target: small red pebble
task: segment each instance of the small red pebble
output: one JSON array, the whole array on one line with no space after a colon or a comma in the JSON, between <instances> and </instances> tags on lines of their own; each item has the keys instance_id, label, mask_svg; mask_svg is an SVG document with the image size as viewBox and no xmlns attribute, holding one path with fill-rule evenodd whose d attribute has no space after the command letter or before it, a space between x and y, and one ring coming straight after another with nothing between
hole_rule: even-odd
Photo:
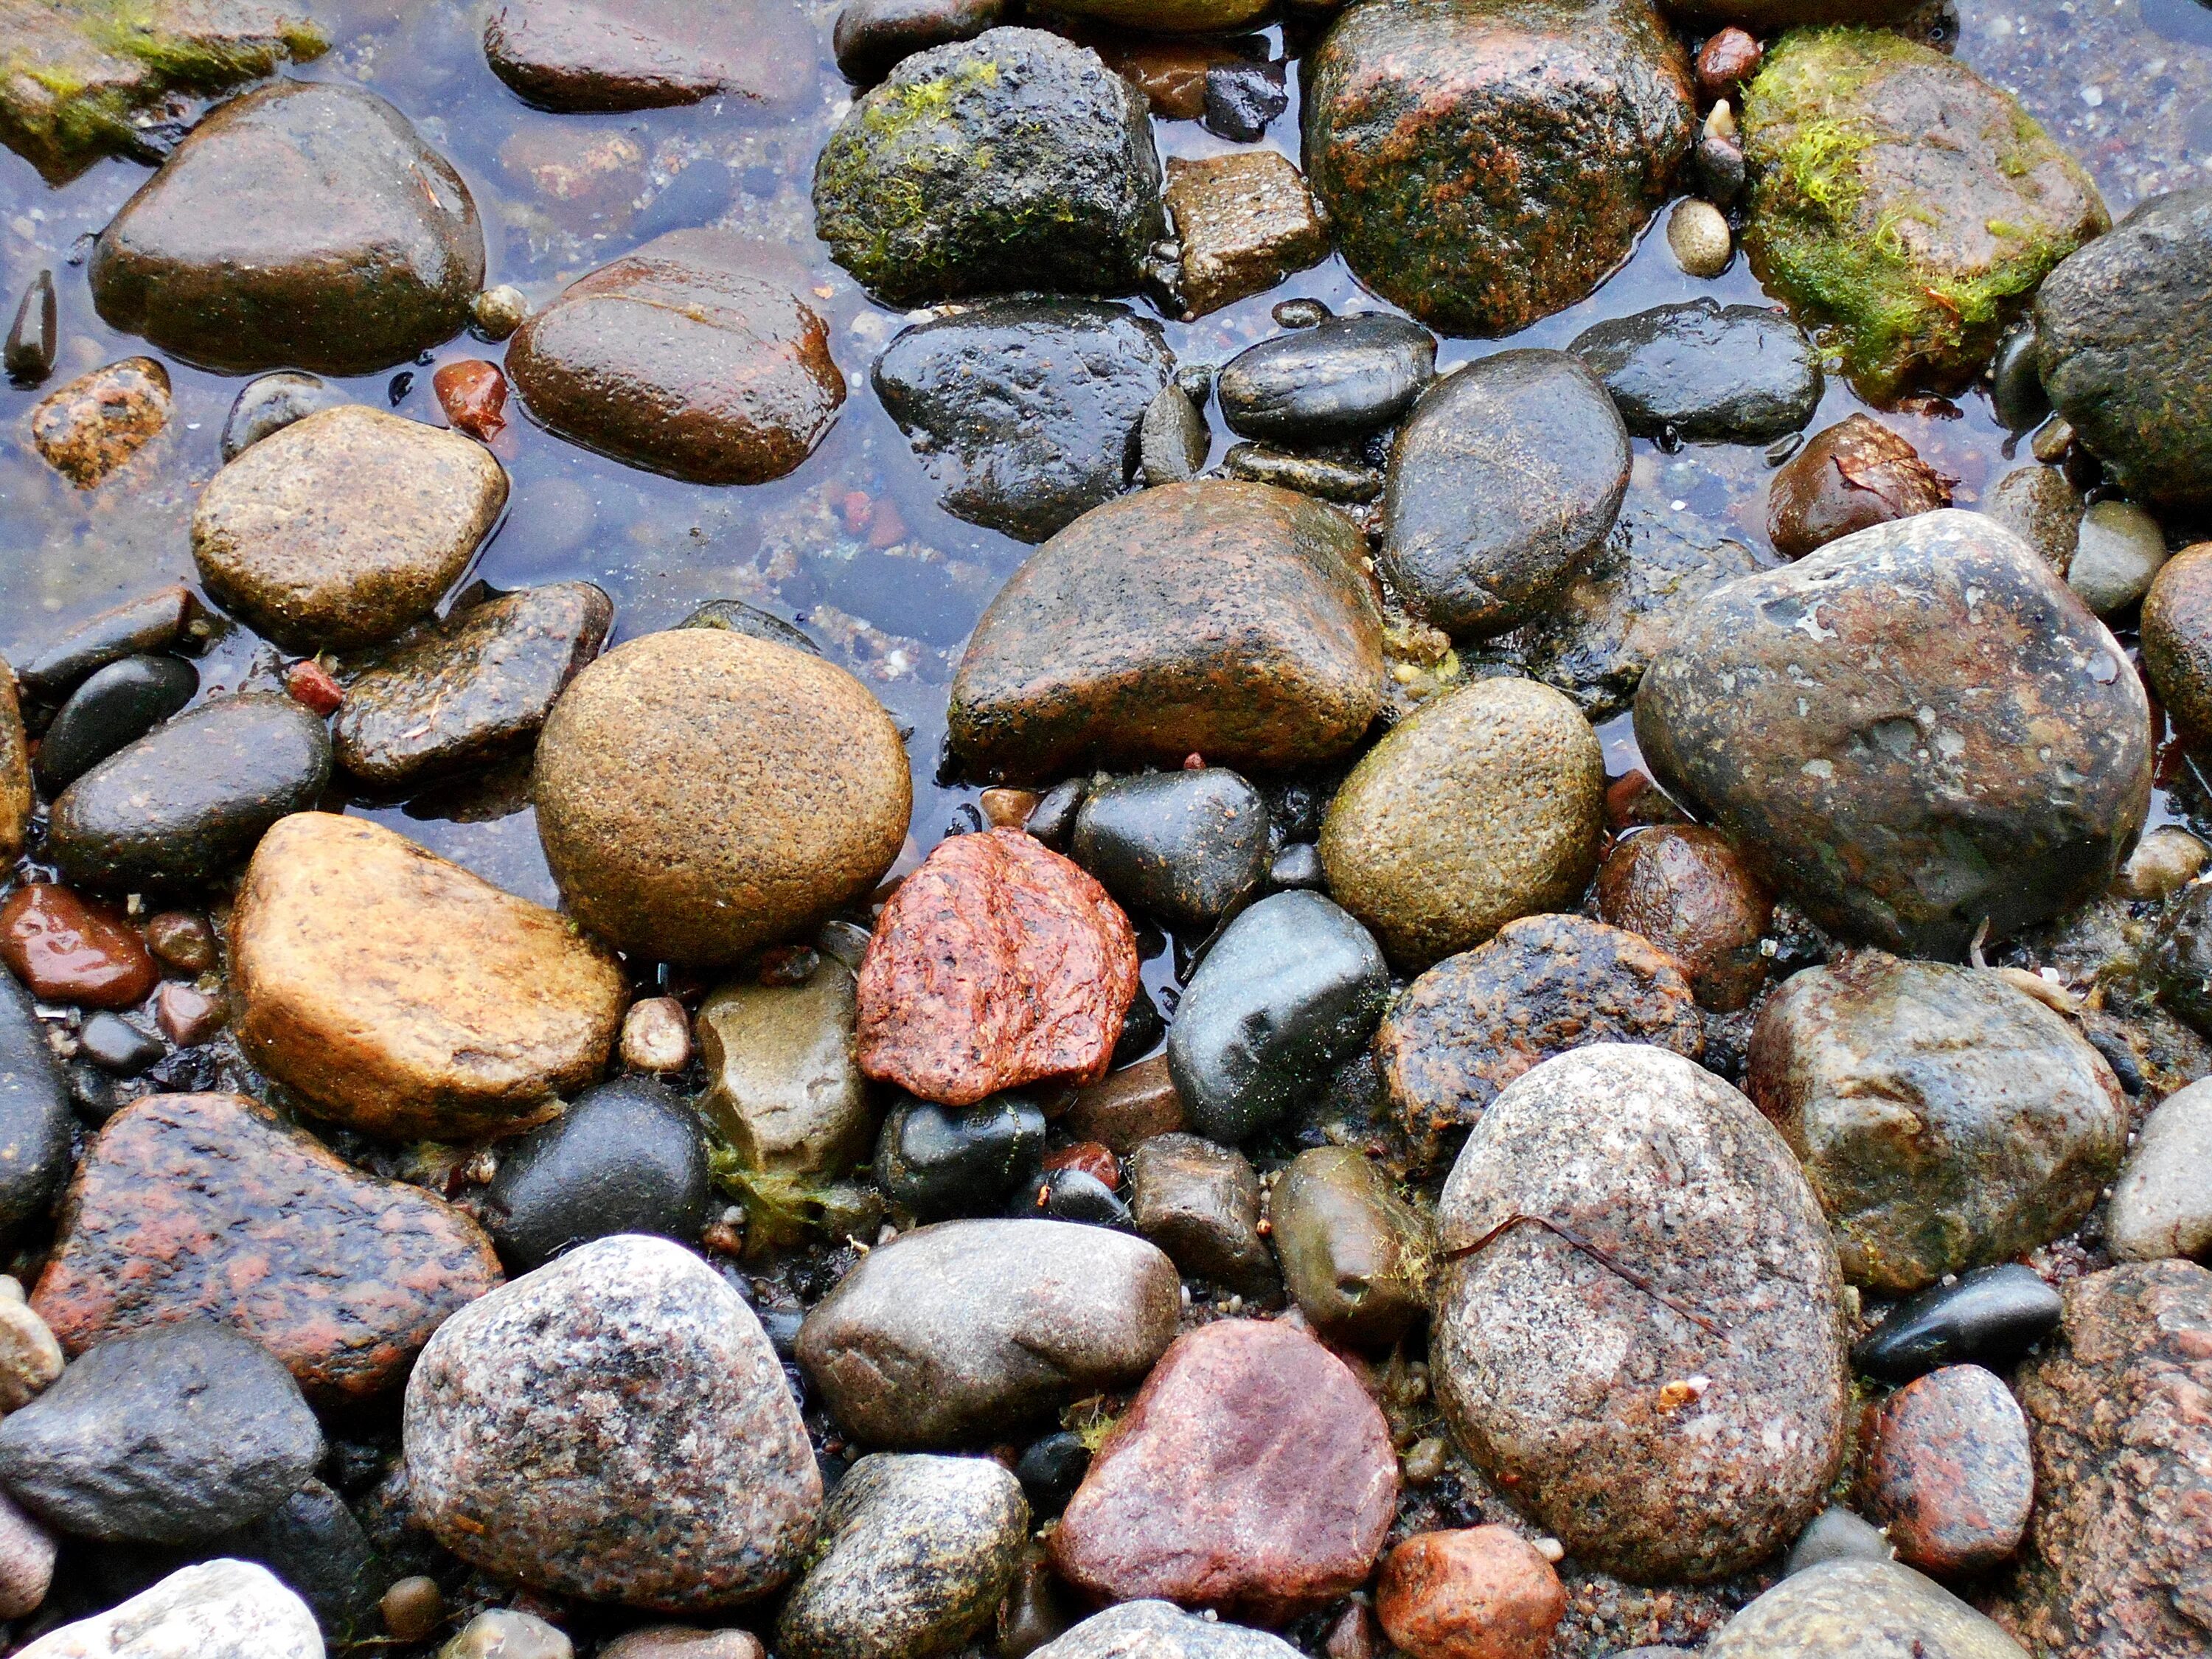
<instances>
[{"instance_id":1,"label":"small red pebble","mask_svg":"<svg viewBox=\"0 0 2212 1659\"><path fill-rule=\"evenodd\" d=\"M1094 1177L1111 1190L1119 1188L1121 1176L1119 1162L1110 1149L1097 1141L1079 1142L1046 1155L1042 1164L1048 1172L1073 1168Z\"/></svg>"},{"instance_id":2,"label":"small red pebble","mask_svg":"<svg viewBox=\"0 0 2212 1659\"><path fill-rule=\"evenodd\" d=\"M893 546L906 538L908 532L896 505L887 498L874 504L867 529L866 542L871 550L880 550Z\"/></svg>"},{"instance_id":3,"label":"small red pebble","mask_svg":"<svg viewBox=\"0 0 2212 1659\"><path fill-rule=\"evenodd\" d=\"M1734 94L1737 88L1757 72L1764 53L1759 40L1742 29L1733 26L1723 28L1707 40L1698 53L1695 66L1696 88L1702 100L1708 105Z\"/></svg>"},{"instance_id":4,"label":"small red pebble","mask_svg":"<svg viewBox=\"0 0 2212 1659\"><path fill-rule=\"evenodd\" d=\"M507 394L507 384L499 367L483 360L471 359L449 362L437 368L433 377L433 389L452 427L480 440L488 441L506 428L503 410Z\"/></svg>"},{"instance_id":5,"label":"small red pebble","mask_svg":"<svg viewBox=\"0 0 2212 1659\"><path fill-rule=\"evenodd\" d=\"M120 910L54 884L32 884L17 888L0 908L0 957L39 1000L116 1010L134 1006L155 986L160 972L141 937Z\"/></svg>"},{"instance_id":6,"label":"small red pebble","mask_svg":"<svg viewBox=\"0 0 2212 1659\"><path fill-rule=\"evenodd\" d=\"M156 1000L156 1021L161 1030L180 1048L195 1047L207 1041L225 1022L221 1003L191 985L172 981L161 986Z\"/></svg>"},{"instance_id":7,"label":"small red pebble","mask_svg":"<svg viewBox=\"0 0 2212 1659\"><path fill-rule=\"evenodd\" d=\"M286 691L295 700L318 714L326 716L336 711L344 701L344 690L319 662L311 657L292 664L285 672Z\"/></svg>"},{"instance_id":8,"label":"small red pebble","mask_svg":"<svg viewBox=\"0 0 2212 1659\"><path fill-rule=\"evenodd\" d=\"M1190 770L1197 770L1205 769L1206 764L1201 756L1196 752L1186 756L1182 764L1182 769Z\"/></svg>"}]
</instances>

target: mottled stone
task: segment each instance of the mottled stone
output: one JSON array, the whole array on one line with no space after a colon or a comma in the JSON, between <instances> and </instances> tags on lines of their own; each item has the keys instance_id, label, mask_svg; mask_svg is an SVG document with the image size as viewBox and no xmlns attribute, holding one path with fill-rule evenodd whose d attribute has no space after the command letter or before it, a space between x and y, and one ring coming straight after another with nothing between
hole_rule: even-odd
<instances>
[{"instance_id":1,"label":"mottled stone","mask_svg":"<svg viewBox=\"0 0 2212 1659\"><path fill-rule=\"evenodd\" d=\"M1999 1626L1919 1573L1891 1562L1836 1559L1794 1575L1753 1601L1706 1644L1705 1659L2027 1659Z\"/></svg>"},{"instance_id":2,"label":"mottled stone","mask_svg":"<svg viewBox=\"0 0 2212 1659\"><path fill-rule=\"evenodd\" d=\"M414 1517L444 1546L486 1571L559 1594L679 1613L755 1599L777 1588L801 1565L822 1501L822 1485L795 1402L755 1314L713 1269L678 1244L632 1235L599 1239L480 1299L447 1322L425 1349L408 1383L403 1431Z\"/></svg>"},{"instance_id":3,"label":"mottled stone","mask_svg":"<svg viewBox=\"0 0 2212 1659\"><path fill-rule=\"evenodd\" d=\"M2203 1256L2212 1248L2212 1079L2179 1091L2159 1104L2142 1125L2139 1138L2113 1190L2106 1226L2112 1254L2121 1260L2154 1260L2172 1256Z\"/></svg>"},{"instance_id":4,"label":"mottled stone","mask_svg":"<svg viewBox=\"0 0 2212 1659\"><path fill-rule=\"evenodd\" d=\"M1567 1594L1550 1561L1531 1543L1506 1527L1492 1524L1467 1529L1418 1533L1398 1544L1385 1559L1376 1592L1376 1613L1394 1645L1418 1659L1541 1659L1567 1605Z\"/></svg>"},{"instance_id":5,"label":"mottled stone","mask_svg":"<svg viewBox=\"0 0 2212 1659\"><path fill-rule=\"evenodd\" d=\"M41 457L79 489L94 489L166 428L172 408L170 378L161 362L147 357L131 357L88 373L52 392L33 409L30 418L32 440Z\"/></svg>"},{"instance_id":6,"label":"mottled stone","mask_svg":"<svg viewBox=\"0 0 2212 1659\"><path fill-rule=\"evenodd\" d=\"M701 1005L696 1020L701 1060L709 1084L697 1108L750 1170L801 1176L840 1175L866 1158L873 1141L876 1115L855 1054L856 989L854 971L831 957L822 961L805 983L793 987L738 982L717 989Z\"/></svg>"},{"instance_id":7,"label":"mottled stone","mask_svg":"<svg viewBox=\"0 0 2212 1659\"><path fill-rule=\"evenodd\" d=\"M365 1176L266 1109L237 1095L154 1096L138 1101L110 1118L81 1163L69 1191L60 1241L36 1288L33 1304L68 1352L79 1354L121 1334L202 1316L237 1328L276 1355L318 1401L365 1400L395 1383L439 1323L500 1282L490 1242L467 1215L412 1186Z\"/></svg>"},{"instance_id":8,"label":"mottled stone","mask_svg":"<svg viewBox=\"0 0 2212 1659\"><path fill-rule=\"evenodd\" d=\"M2062 468L2031 463L2005 474L1989 487L1981 510L2018 536L2049 563L2062 578L2068 574L2086 504Z\"/></svg>"},{"instance_id":9,"label":"mottled stone","mask_svg":"<svg viewBox=\"0 0 2212 1659\"><path fill-rule=\"evenodd\" d=\"M0 859L11 864L21 854L27 842L30 822L35 804L29 741L22 721L15 672L0 658Z\"/></svg>"},{"instance_id":10,"label":"mottled stone","mask_svg":"<svg viewBox=\"0 0 2212 1659\"><path fill-rule=\"evenodd\" d=\"M263 1566L231 1559L185 1566L146 1590L88 1619L53 1630L17 1650L23 1659L171 1659L184 1654L194 1659L322 1659L325 1647L314 1615L308 1605Z\"/></svg>"},{"instance_id":11,"label":"mottled stone","mask_svg":"<svg viewBox=\"0 0 2212 1659\"><path fill-rule=\"evenodd\" d=\"M1885 1530L1900 1561L1934 1574L1952 1575L1987 1568L2011 1555L2027 1529L2034 1493L2027 1425L2018 1404L2000 1377L1979 1366L1962 1365L1931 1370L1869 1410L1864 1427L1859 1486L1867 1515Z\"/></svg>"},{"instance_id":12,"label":"mottled stone","mask_svg":"<svg viewBox=\"0 0 2212 1659\"><path fill-rule=\"evenodd\" d=\"M1165 204L1182 251L1179 291L1185 310L1200 316L1273 287L1289 275L1319 263L1329 252L1327 233L1302 175L1289 158L1272 149L1253 149L1200 159L1170 157L1166 163Z\"/></svg>"},{"instance_id":13,"label":"mottled stone","mask_svg":"<svg viewBox=\"0 0 2212 1659\"><path fill-rule=\"evenodd\" d=\"M2142 603L2140 621L2142 665L2153 688L2173 720L2191 734L2212 733L2212 543L2200 543L2181 550L2160 570Z\"/></svg>"},{"instance_id":14,"label":"mottled stone","mask_svg":"<svg viewBox=\"0 0 2212 1659\"><path fill-rule=\"evenodd\" d=\"M1852 532L1950 506L1952 481L1933 471L1900 434L1865 415L1856 413L1815 434L1775 473L1769 485L1767 531L1776 552L1794 560Z\"/></svg>"},{"instance_id":15,"label":"mottled stone","mask_svg":"<svg viewBox=\"0 0 2212 1659\"><path fill-rule=\"evenodd\" d=\"M1271 1234L1286 1287L1305 1316L1326 1339L1372 1347L1386 1346L1401 1337L1426 1307L1432 1264L1427 1218L1398 1194L1378 1166L1354 1147L1331 1146L1302 1152L1278 1176L1269 1200Z\"/></svg>"},{"instance_id":16,"label":"mottled stone","mask_svg":"<svg viewBox=\"0 0 2212 1659\"><path fill-rule=\"evenodd\" d=\"M0 1619L18 1620L39 1610L49 1592L59 1548L54 1536L4 1494L0 1494Z\"/></svg>"},{"instance_id":17,"label":"mottled stone","mask_svg":"<svg viewBox=\"0 0 2212 1659\"><path fill-rule=\"evenodd\" d=\"M1119 1604L1084 1620L1034 1652L1030 1659L1286 1659L1297 1650L1274 1636L1234 1624L1184 1612L1168 1601L1150 1599Z\"/></svg>"},{"instance_id":18,"label":"mottled stone","mask_svg":"<svg viewBox=\"0 0 2212 1659\"><path fill-rule=\"evenodd\" d=\"M483 38L486 60L501 80L532 105L562 112L620 111L687 105L711 98L725 99L732 111L770 111L793 102L798 95L796 68L811 61L817 47L799 8L788 0L747 0L743 3L703 7L672 0L501 0L487 17Z\"/></svg>"},{"instance_id":19,"label":"mottled stone","mask_svg":"<svg viewBox=\"0 0 2212 1659\"><path fill-rule=\"evenodd\" d=\"M1595 895L1600 915L1607 923L1646 937L1676 961L1702 1007L1728 1012L1747 1006L1765 982L1768 964L1761 945L1772 916L1773 901L1723 835L1698 826L1657 826L1617 842L1597 875Z\"/></svg>"},{"instance_id":20,"label":"mottled stone","mask_svg":"<svg viewBox=\"0 0 2212 1659\"><path fill-rule=\"evenodd\" d=\"M1139 1231L1165 1250L1182 1271L1249 1297L1262 1295L1277 1285L1276 1268L1259 1231L1262 1194L1257 1174L1243 1154L1191 1134L1169 1133L1150 1138L1135 1149L1129 1165L1130 1206Z\"/></svg>"}]
</instances>

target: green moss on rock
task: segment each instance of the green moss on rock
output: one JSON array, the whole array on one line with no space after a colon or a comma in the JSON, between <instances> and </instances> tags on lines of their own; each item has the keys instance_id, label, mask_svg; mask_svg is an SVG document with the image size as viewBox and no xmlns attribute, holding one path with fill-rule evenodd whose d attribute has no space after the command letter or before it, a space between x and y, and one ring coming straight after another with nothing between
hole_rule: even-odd
<instances>
[{"instance_id":1,"label":"green moss on rock","mask_svg":"<svg viewBox=\"0 0 2212 1659\"><path fill-rule=\"evenodd\" d=\"M2110 223L2094 182L2010 97L1954 60L1896 34L1852 27L1794 31L1775 44L1744 99L1743 131L1753 194L1745 246L1760 278L1826 331L1853 380L1872 398L1888 398L1920 384L1952 387L1977 373L2046 271Z\"/></svg>"}]
</instances>

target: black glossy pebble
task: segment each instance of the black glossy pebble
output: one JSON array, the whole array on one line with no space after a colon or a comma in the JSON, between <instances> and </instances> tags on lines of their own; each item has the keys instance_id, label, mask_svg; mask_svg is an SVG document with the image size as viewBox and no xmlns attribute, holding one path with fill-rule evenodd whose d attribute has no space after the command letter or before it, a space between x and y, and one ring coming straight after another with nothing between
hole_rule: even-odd
<instances>
[{"instance_id":1,"label":"black glossy pebble","mask_svg":"<svg viewBox=\"0 0 2212 1659\"><path fill-rule=\"evenodd\" d=\"M1970 1272L1951 1285L1936 1286L1899 1304L1852 1352L1852 1363L1860 1372L1883 1380L1902 1383L1941 1366L1968 1362L1998 1367L2017 1359L2058 1324L2063 1309L2060 1294L2026 1266L2006 1264Z\"/></svg>"}]
</instances>

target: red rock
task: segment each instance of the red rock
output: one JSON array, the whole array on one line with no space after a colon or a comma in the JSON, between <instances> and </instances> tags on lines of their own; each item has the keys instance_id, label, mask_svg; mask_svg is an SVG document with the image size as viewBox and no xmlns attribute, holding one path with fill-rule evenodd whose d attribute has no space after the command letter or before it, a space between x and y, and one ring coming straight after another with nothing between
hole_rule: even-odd
<instances>
[{"instance_id":1,"label":"red rock","mask_svg":"<svg viewBox=\"0 0 2212 1659\"><path fill-rule=\"evenodd\" d=\"M1398 1493L1398 1470L1383 1416L1348 1367L1314 1339L1283 1323L1225 1319L1183 1334L1164 1353L1094 1461L1049 1543L1060 1574L1094 1597L1114 1601L1154 1597L1273 1624L1331 1602L1366 1583L1390 1524Z\"/></svg>"},{"instance_id":2,"label":"red rock","mask_svg":"<svg viewBox=\"0 0 2212 1659\"><path fill-rule=\"evenodd\" d=\"M1954 1365L1928 1373L1868 1411L1862 1438L1866 1448L1860 1495L1868 1517L1886 1528L1899 1559L1930 1573L1954 1574L1987 1567L2013 1553L2026 1530L2035 1492L2027 1425L2021 1408L2002 1380L1979 1365Z\"/></svg>"},{"instance_id":3,"label":"red rock","mask_svg":"<svg viewBox=\"0 0 2212 1659\"><path fill-rule=\"evenodd\" d=\"M507 381L498 367L483 360L462 360L441 365L433 374L433 389L452 427L481 441L488 441L506 428L503 410L507 396Z\"/></svg>"},{"instance_id":4,"label":"red rock","mask_svg":"<svg viewBox=\"0 0 2212 1659\"><path fill-rule=\"evenodd\" d=\"M167 911L153 915L145 925L144 938L154 956L163 964L185 974L198 975L216 968L219 958L215 931L204 917L190 912Z\"/></svg>"},{"instance_id":5,"label":"red rock","mask_svg":"<svg viewBox=\"0 0 2212 1659\"><path fill-rule=\"evenodd\" d=\"M1393 1644L1418 1659L1540 1659L1567 1605L1566 1593L1550 1562L1528 1541L1503 1526L1486 1525L1471 1528L1417 1534L1397 1545L1384 1562L1376 1595L1376 1610Z\"/></svg>"},{"instance_id":6,"label":"red rock","mask_svg":"<svg viewBox=\"0 0 2212 1659\"><path fill-rule=\"evenodd\" d=\"M1735 95L1740 86L1756 74L1764 55L1760 42L1743 29L1732 26L1721 29L1707 40L1698 53L1694 68L1697 88L1700 100L1707 104Z\"/></svg>"},{"instance_id":7,"label":"red rock","mask_svg":"<svg viewBox=\"0 0 2212 1659\"><path fill-rule=\"evenodd\" d=\"M315 714L326 716L335 712L344 702L345 690L319 662L309 657L293 663L286 671L285 685L288 695Z\"/></svg>"},{"instance_id":8,"label":"red rock","mask_svg":"<svg viewBox=\"0 0 2212 1659\"><path fill-rule=\"evenodd\" d=\"M364 1176L256 1102L234 1095L152 1095L111 1117L82 1161L67 1194L58 1247L38 1283L32 1304L72 1358L110 1335L202 1316L236 1327L285 1362L312 1401L325 1405L368 1398L400 1382L416 1352L447 1317L501 1282L491 1242L467 1214L411 1186Z\"/></svg>"},{"instance_id":9,"label":"red rock","mask_svg":"<svg viewBox=\"0 0 2212 1659\"><path fill-rule=\"evenodd\" d=\"M1006 1089L1048 1079L1084 1085L1103 1078L1139 984L1139 959L1131 924L1096 879L1018 830L998 829L946 840L898 887L878 922L858 979L858 1060L865 1073L943 1104L966 1105Z\"/></svg>"},{"instance_id":10,"label":"red rock","mask_svg":"<svg viewBox=\"0 0 2212 1659\"><path fill-rule=\"evenodd\" d=\"M1776 551L1794 561L1847 534L1949 506L1951 482L1929 467L1905 438L1865 415L1855 414L1815 434L1770 481L1768 531Z\"/></svg>"},{"instance_id":11,"label":"red rock","mask_svg":"<svg viewBox=\"0 0 2212 1659\"><path fill-rule=\"evenodd\" d=\"M110 1010L135 1006L152 990L159 976L157 967L141 938L119 909L54 884L30 884L18 889L0 907L0 957L36 997L45 1001L76 1003Z\"/></svg>"},{"instance_id":12,"label":"red rock","mask_svg":"<svg viewBox=\"0 0 2212 1659\"><path fill-rule=\"evenodd\" d=\"M221 1002L191 986L178 982L163 983L156 997L156 1021L162 1031L180 1047L192 1047L206 1042L224 1024L225 1012Z\"/></svg>"},{"instance_id":13,"label":"red rock","mask_svg":"<svg viewBox=\"0 0 2212 1659\"><path fill-rule=\"evenodd\" d=\"M1759 944L1772 915L1773 901L1718 831L1695 826L1652 828L1617 843L1601 866L1595 883L1599 914L1604 922L1641 935L1672 956L1683 970L1698 1004L1712 1011L1730 1012L1746 1007L1765 979L1767 963Z\"/></svg>"},{"instance_id":14,"label":"red rock","mask_svg":"<svg viewBox=\"0 0 2212 1659\"><path fill-rule=\"evenodd\" d=\"M1084 1140L1049 1153L1042 1162L1046 1171L1073 1169L1091 1176L1111 1190L1120 1186L1121 1172L1119 1161L1111 1149L1098 1141Z\"/></svg>"}]
</instances>

